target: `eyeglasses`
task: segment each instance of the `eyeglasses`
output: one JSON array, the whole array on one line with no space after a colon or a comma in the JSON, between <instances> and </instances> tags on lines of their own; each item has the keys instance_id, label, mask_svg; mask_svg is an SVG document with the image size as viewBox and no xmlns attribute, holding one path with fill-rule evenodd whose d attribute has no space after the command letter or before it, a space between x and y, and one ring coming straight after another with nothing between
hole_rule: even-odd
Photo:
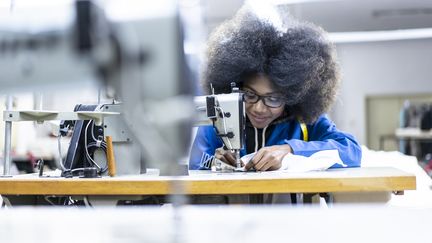
<instances>
[{"instance_id":1,"label":"eyeglasses","mask_svg":"<svg viewBox=\"0 0 432 243\"><path fill-rule=\"evenodd\" d=\"M265 105L271 108L278 108L285 104L285 103L282 97L266 95L261 96L254 93L250 91L245 90L244 93L244 100L246 103L253 104L257 103L260 100L262 100Z\"/></svg>"}]
</instances>

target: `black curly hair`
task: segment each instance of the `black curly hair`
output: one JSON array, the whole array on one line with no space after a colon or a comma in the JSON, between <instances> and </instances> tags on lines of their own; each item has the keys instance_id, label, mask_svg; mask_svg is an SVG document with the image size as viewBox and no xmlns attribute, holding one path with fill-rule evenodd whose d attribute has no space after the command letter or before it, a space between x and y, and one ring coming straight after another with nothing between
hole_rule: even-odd
<instances>
[{"instance_id":1,"label":"black curly hair","mask_svg":"<svg viewBox=\"0 0 432 243\"><path fill-rule=\"evenodd\" d=\"M301 119L308 123L315 121L320 115L328 111L335 98L339 82L339 69L336 59L335 49L331 42L326 38L326 34L321 28L310 23L302 22L285 15L282 20L285 27L281 28L272 22L259 17L248 8L244 7L238 12L234 18L225 22L212 33L208 42L207 57L207 64L203 74L204 88L209 94L211 83L216 93L230 93L230 83L235 82L240 87L251 75L264 74L269 78L276 90L282 93L286 101L285 112L290 118Z\"/></svg>"}]
</instances>

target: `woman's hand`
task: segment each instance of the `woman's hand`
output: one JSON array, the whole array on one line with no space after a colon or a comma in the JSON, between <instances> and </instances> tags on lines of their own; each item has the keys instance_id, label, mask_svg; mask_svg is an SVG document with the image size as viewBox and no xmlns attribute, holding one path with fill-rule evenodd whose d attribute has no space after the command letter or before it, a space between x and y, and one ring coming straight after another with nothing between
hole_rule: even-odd
<instances>
[{"instance_id":1,"label":"woman's hand","mask_svg":"<svg viewBox=\"0 0 432 243\"><path fill-rule=\"evenodd\" d=\"M281 168L283 159L288 153L292 153L292 148L288 145L273 145L275 146L264 147L260 149L250 161L246 164L245 169L248 170L254 167L258 171L277 170Z\"/></svg>"},{"instance_id":2,"label":"woman's hand","mask_svg":"<svg viewBox=\"0 0 432 243\"><path fill-rule=\"evenodd\" d=\"M219 160L223 161L223 162L233 166L236 166L236 158L235 153L234 153L229 150L225 150L222 148L217 148L215 152L215 158L219 159Z\"/></svg>"}]
</instances>

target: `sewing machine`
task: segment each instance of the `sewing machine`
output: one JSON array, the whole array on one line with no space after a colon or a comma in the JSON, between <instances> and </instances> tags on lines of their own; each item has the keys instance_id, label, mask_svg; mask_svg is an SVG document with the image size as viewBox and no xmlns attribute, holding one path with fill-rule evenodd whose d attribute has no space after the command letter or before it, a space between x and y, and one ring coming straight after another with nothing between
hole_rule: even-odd
<instances>
[{"instance_id":1,"label":"sewing machine","mask_svg":"<svg viewBox=\"0 0 432 243\"><path fill-rule=\"evenodd\" d=\"M228 94L223 94L203 96L199 96L194 98L195 105L195 109L198 113L194 124L198 126L207 125L212 125L215 129L216 133L222 140L224 145L224 149L233 151L236 156L236 166L234 170L241 171L240 150L244 147L245 131L245 111L242 92L241 93L237 87L232 86L232 92ZM219 171L222 170L220 161L219 160L215 169Z\"/></svg>"},{"instance_id":2,"label":"sewing machine","mask_svg":"<svg viewBox=\"0 0 432 243\"><path fill-rule=\"evenodd\" d=\"M89 128L96 126L104 130L99 135L112 135L117 165L117 174L139 174L146 170L141 165L143 156L150 166L160 169L163 174L175 174L179 172L178 161L187 154L193 113L192 81L188 72L183 47L184 40L178 7L175 1L167 0L156 3L133 1L119 3L115 0L102 7L91 1L78 0L53 2L49 5L21 5L17 3L10 15L0 15L0 87L1 92L37 90L56 92L56 88L78 91L82 82L92 82L100 84L109 98L122 102L121 107L117 104L98 104L94 110L58 111L37 110L21 111L14 111L10 102L3 115L6 124L5 135L5 149L4 175L9 176L12 122L29 121L70 120L83 122L81 128L84 132L89 120L94 122ZM68 169L74 168L74 153L81 156L83 152L72 151L76 149L71 146L71 158L66 159ZM78 142L82 132L77 132L74 142ZM103 143L97 136L93 141ZM50 14L42 14L49 9Z\"/></svg>"},{"instance_id":3,"label":"sewing machine","mask_svg":"<svg viewBox=\"0 0 432 243\"><path fill-rule=\"evenodd\" d=\"M91 121L80 120L74 121L67 121L73 129L73 133L66 158L64 162L61 166L63 169L63 176L71 176L82 175L82 171L77 170L83 168L92 169L97 171L94 176L107 174L106 144L103 137L108 136L112 137L113 145L115 153L115 161L120 162L116 164L117 175L134 175L146 173L146 166L141 149L134 135L130 130L131 125L119 116L108 116L104 118L103 124L98 125ZM217 134L224 143L224 149L233 151L236 155L237 163L235 169L241 171L241 162L239 156L239 151L243 148L244 142L244 133L245 117L243 96L237 87L232 87L232 93L203 96L198 96L194 98L196 114L195 125L200 126L210 125L214 127ZM120 115L123 111L122 104L107 104L87 106L83 105L77 105L75 112L86 110L90 110L96 112L115 112ZM222 171L220 162L216 164L216 170ZM67 130L64 124L60 129ZM73 169L77 173L70 173ZM66 134L64 130L62 134Z\"/></svg>"},{"instance_id":4,"label":"sewing machine","mask_svg":"<svg viewBox=\"0 0 432 243\"><path fill-rule=\"evenodd\" d=\"M13 30L4 38L0 39L1 50L4 58L0 58L1 87L22 89L43 87L62 84L69 85L81 80L93 80L101 82L113 99L122 101L122 104L95 104L91 106L80 105L72 112L38 110L34 111L14 111L9 107L4 113L4 122L11 127L12 122L61 120L68 121L74 131L65 161L60 166L64 172L91 166L97 169L97 175L105 174L105 155L96 151L104 147L104 136L112 136L118 175L144 174L147 166L152 166L160 169L162 174L178 174L181 169L174 163L187 153L190 136L191 117L195 117L195 125L213 125L222 140L226 149L234 151L237 156L237 168L241 167L239 154L244 142L244 106L242 96L237 87L232 87L232 93L195 97L195 114L193 109L194 105L190 95L192 84L186 78L183 47L179 44L182 40L175 4L168 4L163 8L156 4L157 11L152 9L153 5L148 4L136 14L122 15L122 8L110 7L103 9L88 1L78 1L70 4L57 5L54 11L60 20L49 20L49 16L28 16L28 10L21 13L19 8L10 16L3 16L0 29ZM5 174L9 174L8 170L10 161L10 129L6 128ZM95 151L86 151L90 143L99 145ZM20 18L36 19L28 23L20 21ZM38 9L34 6L31 12L38 13ZM149 164L144 166L143 157ZM8 63L14 63L10 69Z\"/></svg>"},{"instance_id":5,"label":"sewing machine","mask_svg":"<svg viewBox=\"0 0 432 243\"><path fill-rule=\"evenodd\" d=\"M131 175L142 174L146 172L146 166L141 149L134 135L130 130L131 125L119 116L108 116L104 118L103 124L98 125L90 121L74 121L72 126L73 128L73 133L66 158L62 166L66 176L75 176L80 173L68 174L72 170L76 170L80 168L91 167L96 170L98 175L107 175L107 170L106 145L103 138L111 135L115 153L115 160L119 162L116 166L118 175ZM243 96L237 87L232 87L232 93L203 96L197 96L194 100L196 113L194 123L197 126L205 126L210 125L214 127L217 135L220 137L224 145L224 149L233 151L236 155L237 163L235 169L241 171L241 162L239 156L239 151L243 148L244 142L244 135L245 116ZM95 112L115 112L119 114L123 112L122 104L104 104L90 106L78 105L75 109L76 112L90 109ZM222 171L220 160L219 163L215 163L215 170ZM99 154L96 150L100 150Z\"/></svg>"},{"instance_id":6,"label":"sewing machine","mask_svg":"<svg viewBox=\"0 0 432 243\"><path fill-rule=\"evenodd\" d=\"M105 138L110 136L114 152L114 161L118 161L115 166L115 175L134 175L146 173L146 167L141 148L136 138L130 128L132 125L121 117L123 110L121 103L111 103L113 104L90 105L76 105L75 112L86 110L90 110L94 112L104 112L116 113L117 115L104 117L103 124L97 124L91 120L69 120L60 122L60 136L65 136L72 131L71 139L64 162L59 163L62 170L62 176L67 177L79 176L90 177L96 177L108 174L107 142Z\"/></svg>"}]
</instances>

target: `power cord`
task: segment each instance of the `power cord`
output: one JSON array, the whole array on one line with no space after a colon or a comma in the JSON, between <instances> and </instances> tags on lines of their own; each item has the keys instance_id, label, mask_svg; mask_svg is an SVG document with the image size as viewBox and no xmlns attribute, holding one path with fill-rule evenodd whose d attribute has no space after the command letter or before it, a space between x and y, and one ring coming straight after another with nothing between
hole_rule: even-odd
<instances>
[{"instance_id":1,"label":"power cord","mask_svg":"<svg viewBox=\"0 0 432 243\"><path fill-rule=\"evenodd\" d=\"M101 174L105 173L108 169L107 162L103 168L93 159L95 151L98 149L102 149L106 155L107 146L104 140L103 136L99 136L96 140L94 133L94 120L88 122L84 130L84 144L85 156L88 162L98 169L96 173ZM84 173L85 168L66 169L63 162L61 150L61 133L59 133L58 140L59 163L64 175L67 177L73 177L78 171L78 176L80 173ZM91 124L91 137L93 140L93 142L88 143L87 138L87 134Z\"/></svg>"}]
</instances>

